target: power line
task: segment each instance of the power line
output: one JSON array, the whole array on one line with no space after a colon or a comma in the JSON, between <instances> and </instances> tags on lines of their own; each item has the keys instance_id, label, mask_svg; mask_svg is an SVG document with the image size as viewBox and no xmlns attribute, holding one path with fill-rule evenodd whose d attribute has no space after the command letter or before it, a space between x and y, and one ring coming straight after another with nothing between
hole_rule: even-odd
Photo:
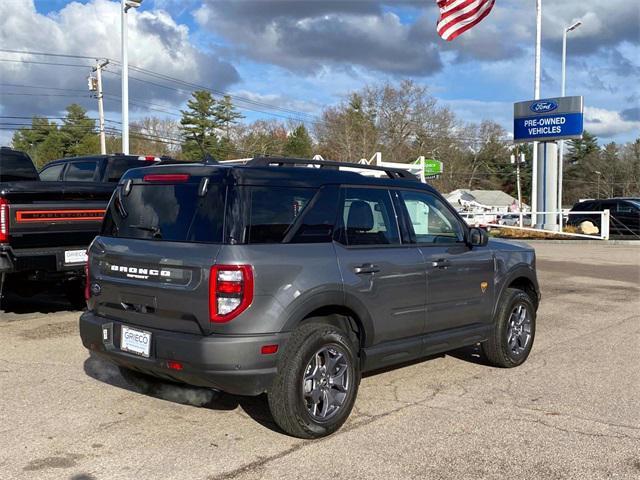
<instances>
[{"instance_id":1,"label":"power line","mask_svg":"<svg viewBox=\"0 0 640 480\"><path fill-rule=\"evenodd\" d=\"M128 65L130 69L146 75L167 81L184 85L189 87L208 91L221 96L228 96L236 101L253 105L271 110L275 110L307 118L307 120L300 118L291 118L294 120L301 121L310 121L318 116L309 113L283 107L237 95L232 94L180 79L132 65ZM68 58L88 59L105 58L105 57L63 54L6 49L0 49L0 52ZM81 66L81 65L40 62L21 60L6 60L22 63L49 64L54 65ZM113 59L107 59L112 63L120 65L120 61ZM271 112L267 112L256 110L259 113L271 114ZM138 80L153 83L147 80L138 79ZM253 109L246 107L247 111ZM163 86L159 84L154 84L157 86ZM129 76L132 80L134 77Z\"/></svg>"},{"instance_id":2,"label":"power line","mask_svg":"<svg viewBox=\"0 0 640 480\"><path fill-rule=\"evenodd\" d=\"M26 60L6 59L0 59L0 62L23 63L28 64L51 65L57 66L72 67L91 68L91 65L72 64L60 63L51 62L33 61Z\"/></svg>"},{"instance_id":3,"label":"power line","mask_svg":"<svg viewBox=\"0 0 640 480\"><path fill-rule=\"evenodd\" d=\"M46 56L67 58L86 59L94 60L104 57L94 56L89 56L66 54L61 54L45 52L39 52L19 50L9 49L1 49L0 47L0 52L9 53L25 54Z\"/></svg>"},{"instance_id":4,"label":"power line","mask_svg":"<svg viewBox=\"0 0 640 480\"><path fill-rule=\"evenodd\" d=\"M86 90L82 89L78 89L60 88L46 86L30 85L26 85L7 83L0 83L0 86L9 87L21 88L44 89L59 91L67 91L82 92L86 93Z\"/></svg>"}]
</instances>

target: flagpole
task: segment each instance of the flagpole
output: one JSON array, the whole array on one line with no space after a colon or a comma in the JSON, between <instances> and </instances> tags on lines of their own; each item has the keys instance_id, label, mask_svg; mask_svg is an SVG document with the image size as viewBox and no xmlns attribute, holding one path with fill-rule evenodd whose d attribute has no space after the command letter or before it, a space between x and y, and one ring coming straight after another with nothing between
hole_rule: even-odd
<instances>
[{"instance_id":1,"label":"flagpole","mask_svg":"<svg viewBox=\"0 0 640 480\"><path fill-rule=\"evenodd\" d=\"M542 0L536 0L536 33L535 56L534 81L534 100L538 100L540 97L540 81L541 59L541 40L542 18ZM532 169L531 196L531 208L533 212L537 211L537 188L538 180L537 176L538 154L537 150L538 142L534 142L533 146ZM537 224L537 215L532 215L532 224Z\"/></svg>"}]
</instances>

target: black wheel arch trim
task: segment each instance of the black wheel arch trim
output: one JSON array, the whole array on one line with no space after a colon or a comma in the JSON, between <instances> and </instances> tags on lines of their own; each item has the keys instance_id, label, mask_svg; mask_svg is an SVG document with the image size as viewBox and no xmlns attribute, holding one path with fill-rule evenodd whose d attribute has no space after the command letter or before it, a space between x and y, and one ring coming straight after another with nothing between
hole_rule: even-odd
<instances>
[{"instance_id":1,"label":"black wheel arch trim","mask_svg":"<svg viewBox=\"0 0 640 480\"><path fill-rule=\"evenodd\" d=\"M333 307L352 313L356 322L361 330L362 340L362 346L366 347L372 344L374 330L372 318L364 304L354 296L347 294L342 291L326 291L313 294L303 299L295 304L292 309L285 313L287 320L282 331L292 331L306 318L316 311Z\"/></svg>"},{"instance_id":2,"label":"black wheel arch trim","mask_svg":"<svg viewBox=\"0 0 640 480\"><path fill-rule=\"evenodd\" d=\"M500 300L505 289L509 287L514 281L520 278L524 278L531 282L535 291L537 298L533 299L536 310L541 298L539 286L537 279L536 271L529 264L519 264L510 269L500 281L494 301L492 316L495 316L499 305Z\"/></svg>"}]
</instances>

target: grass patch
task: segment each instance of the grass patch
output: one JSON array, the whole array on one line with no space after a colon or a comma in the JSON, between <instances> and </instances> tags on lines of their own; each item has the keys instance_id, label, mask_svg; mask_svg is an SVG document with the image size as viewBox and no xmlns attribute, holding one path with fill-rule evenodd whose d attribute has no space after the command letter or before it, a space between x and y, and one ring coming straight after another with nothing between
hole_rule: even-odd
<instances>
[{"instance_id":1,"label":"grass patch","mask_svg":"<svg viewBox=\"0 0 640 480\"><path fill-rule=\"evenodd\" d=\"M493 228L490 233L490 235L497 238L516 239L545 239L572 240L574 238L563 235L559 235L552 232L541 232L515 229L506 227L508 228ZM562 232L569 233L582 233L579 228L571 226L565 226Z\"/></svg>"}]
</instances>

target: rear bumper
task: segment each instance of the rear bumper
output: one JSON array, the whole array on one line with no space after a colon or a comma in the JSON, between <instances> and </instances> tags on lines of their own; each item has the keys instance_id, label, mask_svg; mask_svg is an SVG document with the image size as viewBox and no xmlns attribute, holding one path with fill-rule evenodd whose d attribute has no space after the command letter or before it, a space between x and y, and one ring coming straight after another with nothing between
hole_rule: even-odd
<instances>
[{"instance_id":1,"label":"rear bumper","mask_svg":"<svg viewBox=\"0 0 640 480\"><path fill-rule=\"evenodd\" d=\"M0 273L10 273L19 272L40 271L52 273L64 272L75 272L82 273L84 269L84 262L80 263L65 264L65 251L76 250L83 250L87 248L86 246L73 246L41 248L33 248L15 249L8 245L0 245Z\"/></svg>"},{"instance_id":2,"label":"rear bumper","mask_svg":"<svg viewBox=\"0 0 640 480\"><path fill-rule=\"evenodd\" d=\"M152 333L150 358L145 358L120 350L120 333L123 323L99 316L89 311L80 316L80 333L84 347L113 363L161 378L193 385L218 389L232 394L243 395L258 395L266 391L275 377L277 356L282 351L288 337L288 333L243 336L221 335L205 336L132 326ZM261 354L261 346L279 344L278 353L269 355ZM168 360L182 362L183 367L180 371L169 369L167 365Z\"/></svg>"}]
</instances>

